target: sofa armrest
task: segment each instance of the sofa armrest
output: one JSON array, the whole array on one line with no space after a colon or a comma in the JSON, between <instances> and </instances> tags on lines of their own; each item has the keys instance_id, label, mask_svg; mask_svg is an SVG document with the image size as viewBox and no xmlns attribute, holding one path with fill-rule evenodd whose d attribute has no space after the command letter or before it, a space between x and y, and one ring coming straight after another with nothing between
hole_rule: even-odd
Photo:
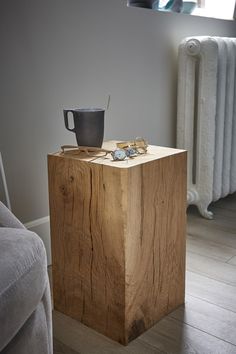
<instances>
[{"instance_id":1,"label":"sofa armrest","mask_svg":"<svg viewBox=\"0 0 236 354\"><path fill-rule=\"evenodd\" d=\"M13 228L23 228L25 229L24 225L20 222L6 206L0 201L0 226L4 227Z\"/></svg>"}]
</instances>

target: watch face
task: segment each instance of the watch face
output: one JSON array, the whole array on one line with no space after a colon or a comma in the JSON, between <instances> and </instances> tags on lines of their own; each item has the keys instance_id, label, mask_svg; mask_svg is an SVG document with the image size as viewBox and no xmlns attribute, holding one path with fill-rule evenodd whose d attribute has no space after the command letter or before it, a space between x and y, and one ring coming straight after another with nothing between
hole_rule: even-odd
<instances>
[{"instance_id":1,"label":"watch face","mask_svg":"<svg viewBox=\"0 0 236 354\"><path fill-rule=\"evenodd\" d=\"M126 150L126 156L128 157L132 157L137 156L137 152L136 149L132 148L133 147L128 147Z\"/></svg>"},{"instance_id":2,"label":"watch face","mask_svg":"<svg viewBox=\"0 0 236 354\"><path fill-rule=\"evenodd\" d=\"M112 152L112 156L115 161L120 161L125 159L126 157L126 155L125 150L121 149L117 149Z\"/></svg>"}]
</instances>

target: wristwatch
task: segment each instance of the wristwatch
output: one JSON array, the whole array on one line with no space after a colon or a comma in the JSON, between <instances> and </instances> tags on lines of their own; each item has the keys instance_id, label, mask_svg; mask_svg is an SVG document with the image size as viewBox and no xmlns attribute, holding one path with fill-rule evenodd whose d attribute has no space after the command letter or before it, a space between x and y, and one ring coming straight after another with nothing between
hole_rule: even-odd
<instances>
[{"instance_id":1,"label":"wristwatch","mask_svg":"<svg viewBox=\"0 0 236 354\"><path fill-rule=\"evenodd\" d=\"M115 150L111 152L112 157L114 161L120 161L124 160L127 156L125 150L123 149L115 149Z\"/></svg>"}]
</instances>

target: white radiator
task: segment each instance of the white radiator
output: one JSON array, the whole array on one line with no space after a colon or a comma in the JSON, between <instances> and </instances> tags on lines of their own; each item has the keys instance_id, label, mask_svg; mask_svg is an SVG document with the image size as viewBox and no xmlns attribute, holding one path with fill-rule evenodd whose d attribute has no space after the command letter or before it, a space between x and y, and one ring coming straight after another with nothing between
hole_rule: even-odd
<instances>
[{"instance_id":1,"label":"white radiator","mask_svg":"<svg viewBox=\"0 0 236 354\"><path fill-rule=\"evenodd\" d=\"M203 217L210 219L214 216L208 209L210 203L236 191L236 38L208 37L190 37L183 40L179 47L178 97L177 132L177 147L186 149L188 153L188 204L195 204Z\"/></svg>"}]
</instances>

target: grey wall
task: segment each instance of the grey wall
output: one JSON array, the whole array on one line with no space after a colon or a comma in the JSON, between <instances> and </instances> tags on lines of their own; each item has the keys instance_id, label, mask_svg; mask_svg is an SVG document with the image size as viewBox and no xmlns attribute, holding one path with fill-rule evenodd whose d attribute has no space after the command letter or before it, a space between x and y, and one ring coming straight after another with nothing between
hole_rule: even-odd
<instances>
[{"instance_id":1,"label":"grey wall","mask_svg":"<svg viewBox=\"0 0 236 354\"><path fill-rule=\"evenodd\" d=\"M57 151L61 144L76 143L73 134L66 131L63 124L62 109L66 107L105 106L107 95L111 93L111 106L106 115L106 139L124 139L142 135L151 143L160 145L175 146L176 98L176 64L177 46L182 38L192 35L209 35L236 36L235 22L192 17L185 15L158 13L151 10L126 7L126 0L0 0L0 41L1 45L0 66L1 119L0 130L0 150L3 156L12 206L14 211L23 222L32 220L48 215L47 167L46 158L48 152Z\"/></svg>"}]
</instances>

